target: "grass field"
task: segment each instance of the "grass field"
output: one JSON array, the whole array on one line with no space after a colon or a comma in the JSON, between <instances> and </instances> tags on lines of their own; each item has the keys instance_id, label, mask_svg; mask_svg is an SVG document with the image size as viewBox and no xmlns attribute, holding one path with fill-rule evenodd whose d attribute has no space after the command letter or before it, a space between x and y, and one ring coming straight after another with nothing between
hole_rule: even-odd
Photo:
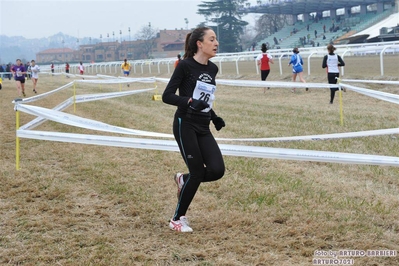
<instances>
[{"instance_id":1,"label":"grass field","mask_svg":"<svg viewBox=\"0 0 399 266\"><path fill-rule=\"evenodd\" d=\"M184 162L177 152L143 150L21 139L21 170L15 170L15 113L12 102L17 95L14 82L5 80L0 95L1 106L0 209L0 265L280 265L312 265L314 259L324 258L315 251L365 250L399 250L399 168L378 166L308 162L237 157L225 156L226 174L220 181L202 184L187 214L194 230L192 234L180 234L169 230L168 223L176 206L176 189L172 177L177 171L187 171ZM343 93L344 125L340 125L338 99L330 106L328 89L313 89L307 92L300 88L294 95L289 89L272 88L264 93L262 88L250 88L218 86L215 110L226 122L226 127L218 132L211 128L217 138L255 138L336 133L399 127L399 109L396 105L367 97L351 91ZM175 107L151 100L152 92L125 97L78 104L75 115L123 127L166 133L170 133ZM384 136L334 140L273 143L248 143L247 145L395 156L399 157L399 143L397 134ZM375 57L346 57L345 78L399 80L398 55L385 58L385 77L379 76L379 60ZM350 256L355 265L399 265L399 256L388 257ZM71 81L64 77L41 74L38 84L38 93L55 89ZM36 130L76 133L110 135L46 121ZM68 89L33 104L50 109L72 96L72 90ZM244 67L239 77L234 75L234 65L226 65L220 78L259 80L260 77ZM118 91L119 85L88 85L78 84L78 94ZM320 68L321 62L314 62L312 76L304 76L310 82L327 82L325 71ZM398 86L369 84L357 86L398 94ZM268 81L290 81L289 67L281 77L275 64ZM153 87L155 85L134 83L130 88L123 86L123 90ZM21 113L21 125L33 120L33 116ZM32 96L32 84L29 80L26 87L28 96ZM165 84L158 83L158 93L162 93ZM64 112L74 113L72 106Z\"/></svg>"}]
</instances>

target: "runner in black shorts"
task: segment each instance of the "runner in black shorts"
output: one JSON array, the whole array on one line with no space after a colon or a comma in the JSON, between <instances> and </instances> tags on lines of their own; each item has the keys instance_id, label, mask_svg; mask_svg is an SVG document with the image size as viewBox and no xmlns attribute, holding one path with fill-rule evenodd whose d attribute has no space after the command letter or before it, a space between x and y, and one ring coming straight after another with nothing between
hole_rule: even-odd
<instances>
[{"instance_id":1,"label":"runner in black shorts","mask_svg":"<svg viewBox=\"0 0 399 266\"><path fill-rule=\"evenodd\" d=\"M17 59L16 61L16 65L15 65L11 68L11 72L13 73L14 78L16 82L17 91L19 95L19 97L26 96L25 91L25 85L24 87L25 81L25 74L27 73L25 68L20 59Z\"/></svg>"},{"instance_id":2,"label":"runner in black shorts","mask_svg":"<svg viewBox=\"0 0 399 266\"><path fill-rule=\"evenodd\" d=\"M193 232L185 215L201 183L214 181L220 179L224 174L225 170L224 161L219 147L210 130L210 120L215 126L216 130L220 130L225 124L222 118L218 117L212 108L212 104L215 98L214 94L216 89L215 78L219 68L209 60L217 54L218 43L214 30L203 26L186 35L185 55L176 68L163 94L162 98L165 103L177 106L173 124L173 132L183 158L190 172L186 174L177 173L174 178L178 188L178 202L175 213L169 224L170 229L180 232ZM180 95L175 95L178 88Z\"/></svg>"}]
</instances>

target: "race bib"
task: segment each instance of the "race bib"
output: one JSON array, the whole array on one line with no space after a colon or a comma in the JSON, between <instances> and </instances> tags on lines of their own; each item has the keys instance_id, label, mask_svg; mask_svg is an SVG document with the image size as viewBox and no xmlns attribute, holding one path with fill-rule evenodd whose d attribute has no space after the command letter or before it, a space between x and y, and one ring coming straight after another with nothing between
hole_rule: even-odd
<instances>
[{"instance_id":1,"label":"race bib","mask_svg":"<svg viewBox=\"0 0 399 266\"><path fill-rule=\"evenodd\" d=\"M215 96L214 94L216 90L216 86L212 84L206 83L201 81L197 81L196 86L193 93L193 99L202 100L208 103L209 107L201 111L202 112L209 112L212 108L213 101L215 100Z\"/></svg>"}]
</instances>

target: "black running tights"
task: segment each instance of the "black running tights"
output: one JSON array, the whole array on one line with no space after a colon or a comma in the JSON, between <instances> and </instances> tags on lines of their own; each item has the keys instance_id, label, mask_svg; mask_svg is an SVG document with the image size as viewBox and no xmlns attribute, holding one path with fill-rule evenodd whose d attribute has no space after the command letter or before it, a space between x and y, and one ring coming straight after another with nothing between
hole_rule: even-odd
<instances>
[{"instance_id":1,"label":"black running tights","mask_svg":"<svg viewBox=\"0 0 399 266\"><path fill-rule=\"evenodd\" d=\"M209 122L204 124L200 124L187 118L180 118L175 116L173 127L173 132L183 158L189 170L189 174L184 175L184 185L181 192L173 219L178 220L181 216L185 216L186 212L194 197L201 182L211 182L219 179L224 175L225 169L224 161L220 149L209 128Z\"/></svg>"}]
</instances>

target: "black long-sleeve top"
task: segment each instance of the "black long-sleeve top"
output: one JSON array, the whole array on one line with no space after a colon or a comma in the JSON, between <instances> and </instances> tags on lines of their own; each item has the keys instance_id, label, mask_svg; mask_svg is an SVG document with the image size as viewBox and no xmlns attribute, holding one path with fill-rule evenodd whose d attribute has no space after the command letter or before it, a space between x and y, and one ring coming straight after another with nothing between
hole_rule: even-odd
<instances>
[{"instance_id":1,"label":"black long-sleeve top","mask_svg":"<svg viewBox=\"0 0 399 266\"><path fill-rule=\"evenodd\" d=\"M212 109L208 112L196 111L188 107L188 100L193 97L193 92L196 86L197 81L200 81L211 84L216 85L215 79L218 72L218 67L213 62L209 61L207 65L199 64L194 58L190 57L179 62L162 95L162 99L165 103L177 106L176 114L180 116L186 116L188 112L192 118L203 119L209 120L216 116ZM179 95L175 94L179 89Z\"/></svg>"}]
</instances>

